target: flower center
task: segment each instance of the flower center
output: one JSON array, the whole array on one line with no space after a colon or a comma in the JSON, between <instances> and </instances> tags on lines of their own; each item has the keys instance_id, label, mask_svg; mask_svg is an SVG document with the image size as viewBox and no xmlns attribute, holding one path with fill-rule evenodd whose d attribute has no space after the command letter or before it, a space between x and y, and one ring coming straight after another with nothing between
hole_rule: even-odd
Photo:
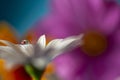
<instances>
[{"instance_id":1,"label":"flower center","mask_svg":"<svg viewBox=\"0 0 120 80\"><path fill-rule=\"evenodd\" d=\"M89 32L85 33L85 34L83 38L83 41L84 43L82 47L83 51L87 54L91 56L95 56L99 55L106 49L107 45L107 39L101 34L97 32Z\"/></svg>"}]
</instances>

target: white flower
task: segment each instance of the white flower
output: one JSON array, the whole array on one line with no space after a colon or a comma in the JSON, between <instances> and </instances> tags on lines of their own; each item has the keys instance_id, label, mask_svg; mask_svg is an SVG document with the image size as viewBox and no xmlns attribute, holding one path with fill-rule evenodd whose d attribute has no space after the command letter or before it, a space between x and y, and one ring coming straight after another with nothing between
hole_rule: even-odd
<instances>
[{"instance_id":1,"label":"white flower","mask_svg":"<svg viewBox=\"0 0 120 80\"><path fill-rule=\"evenodd\" d=\"M8 46L0 46L0 58L7 60L6 61L6 67L10 68L17 65L23 65L30 64L37 68L38 69L46 68L44 67L54 58L59 55L63 53L71 50L78 46L82 45L82 40L83 34L82 34L78 36L74 36L63 39L55 39L49 42L47 46L46 44L46 40L45 35L42 35L39 39L36 44L30 44L30 43L22 45L23 44L14 44L8 41L2 40L0 40L0 42L1 42L7 45Z\"/></svg>"}]
</instances>

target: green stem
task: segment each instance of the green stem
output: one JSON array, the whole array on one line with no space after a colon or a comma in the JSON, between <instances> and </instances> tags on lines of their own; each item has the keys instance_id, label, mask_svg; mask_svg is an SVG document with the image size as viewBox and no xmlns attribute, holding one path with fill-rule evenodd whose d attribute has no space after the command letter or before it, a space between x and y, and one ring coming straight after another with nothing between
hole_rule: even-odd
<instances>
[{"instance_id":1,"label":"green stem","mask_svg":"<svg viewBox=\"0 0 120 80\"><path fill-rule=\"evenodd\" d=\"M36 69L34 66L30 65L26 65L25 68L25 69L29 75L33 78L35 79L33 80L40 80L44 72L44 68L43 70Z\"/></svg>"}]
</instances>

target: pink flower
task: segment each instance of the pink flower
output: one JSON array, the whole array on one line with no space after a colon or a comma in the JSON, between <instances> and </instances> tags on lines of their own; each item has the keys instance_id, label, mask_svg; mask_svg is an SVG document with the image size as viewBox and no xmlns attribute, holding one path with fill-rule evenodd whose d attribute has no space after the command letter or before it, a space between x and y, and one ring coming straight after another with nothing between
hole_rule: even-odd
<instances>
[{"instance_id":1,"label":"pink flower","mask_svg":"<svg viewBox=\"0 0 120 80\"><path fill-rule=\"evenodd\" d=\"M37 34L40 35L43 33L48 35L49 36L60 38L75 35L80 35L78 34L83 33L85 34L83 47L78 48L68 54L64 54L56 58L54 61L56 68L57 73L58 73L62 80L119 80L120 78L120 10L119 5L114 1L116 0L53 0L52 2L52 6L51 11L47 17L42 21L42 24L40 23L37 24L38 27L36 29Z\"/></svg>"}]
</instances>

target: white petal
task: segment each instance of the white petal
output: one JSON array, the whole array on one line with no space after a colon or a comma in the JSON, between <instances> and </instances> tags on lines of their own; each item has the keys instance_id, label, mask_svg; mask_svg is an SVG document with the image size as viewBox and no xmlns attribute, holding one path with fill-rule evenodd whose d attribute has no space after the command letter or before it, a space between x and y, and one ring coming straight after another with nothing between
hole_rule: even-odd
<instances>
[{"instance_id":1,"label":"white petal","mask_svg":"<svg viewBox=\"0 0 120 80\"><path fill-rule=\"evenodd\" d=\"M23 52L26 56L31 57L33 54L34 56L34 48L32 44L27 44L23 45L17 45L20 46L21 51L23 51Z\"/></svg>"},{"instance_id":2,"label":"white petal","mask_svg":"<svg viewBox=\"0 0 120 80\"><path fill-rule=\"evenodd\" d=\"M5 44L15 50L13 51L16 51L16 55L23 56L21 57L26 57L26 56L22 51L20 47L20 45L17 45L8 41L2 40L0 40L0 42L4 43Z\"/></svg>"},{"instance_id":3,"label":"white petal","mask_svg":"<svg viewBox=\"0 0 120 80\"><path fill-rule=\"evenodd\" d=\"M37 43L41 49L44 49L46 45L46 39L45 35L43 35L38 39Z\"/></svg>"},{"instance_id":4,"label":"white petal","mask_svg":"<svg viewBox=\"0 0 120 80\"><path fill-rule=\"evenodd\" d=\"M8 41L2 40L0 40L0 42L1 42L10 47L14 49L15 51L20 52L21 52L20 48L18 48L20 47L15 44Z\"/></svg>"},{"instance_id":5,"label":"white petal","mask_svg":"<svg viewBox=\"0 0 120 80\"><path fill-rule=\"evenodd\" d=\"M46 56L50 58L54 56L53 55L55 56L56 55L55 52L58 53L59 53L59 50L57 46L61 44L60 43L64 40L62 39L55 39L51 41L50 41L46 47L45 51L42 52L44 53L43 56Z\"/></svg>"},{"instance_id":6,"label":"white petal","mask_svg":"<svg viewBox=\"0 0 120 80\"><path fill-rule=\"evenodd\" d=\"M6 62L6 68L8 69L12 68L12 67L17 65L18 64L22 64L26 61L25 58L24 58L16 53L16 51L14 51L14 49L10 47L6 46L0 46L0 58L5 60Z\"/></svg>"},{"instance_id":7,"label":"white petal","mask_svg":"<svg viewBox=\"0 0 120 80\"><path fill-rule=\"evenodd\" d=\"M0 42L4 43L5 44L9 46L0 46L0 58L4 58L2 59L6 60L7 63L11 62L13 64L22 64L26 62L27 58L27 56L25 56L25 54L21 51L20 46L14 44L8 41L0 40Z\"/></svg>"},{"instance_id":8,"label":"white petal","mask_svg":"<svg viewBox=\"0 0 120 80\"><path fill-rule=\"evenodd\" d=\"M64 40L62 39L55 39L51 41L50 41L46 47L47 49L52 48L56 48L57 45L61 45L59 44Z\"/></svg>"},{"instance_id":9,"label":"white petal","mask_svg":"<svg viewBox=\"0 0 120 80\"><path fill-rule=\"evenodd\" d=\"M37 43L34 47L34 56L37 57L42 55L44 54L42 54L45 49L46 45L46 39L45 35L42 35L37 42Z\"/></svg>"},{"instance_id":10,"label":"white petal","mask_svg":"<svg viewBox=\"0 0 120 80\"><path fill-rule=\"evenodd\" d=\"M53 58L63 53L71 50L74 49L74 48L79 46L82 45L83 41L82 43L83 34L82 34L78 36L74 36L63 39L57 39L53 40L47 45L46 49L46 53L44 54L50 55L48 56Z\"/></svg>"},{"instance_id":11,"label":"white petal","mask_svg":"<svg viewBox=\"0 0 120 80\"><path fill-rule=\"evenodd\" d=\"M78 36L74 36L63 39L62 43L59 44L61 45L57 45L57 48L62 51L66 51L65 50L67 51L79 46L81 46L83 43L82 39L84 35L82 34Z\"/></svg>"},{"instance_id":12,"label":"white petal","mask_svg":"<svg viewBox=\"0 0 120 80\"><path fill-rule=\"evenodd\" d=\"M19 54L18 56L18 52L17 54L16 52L13 48L6 46L0 46L0 58L2 58L9 61L9 60L12 61L10 60L15 61L16 59L21 61L21 57L22 58Z\"/></svg>"}]
</instances>

